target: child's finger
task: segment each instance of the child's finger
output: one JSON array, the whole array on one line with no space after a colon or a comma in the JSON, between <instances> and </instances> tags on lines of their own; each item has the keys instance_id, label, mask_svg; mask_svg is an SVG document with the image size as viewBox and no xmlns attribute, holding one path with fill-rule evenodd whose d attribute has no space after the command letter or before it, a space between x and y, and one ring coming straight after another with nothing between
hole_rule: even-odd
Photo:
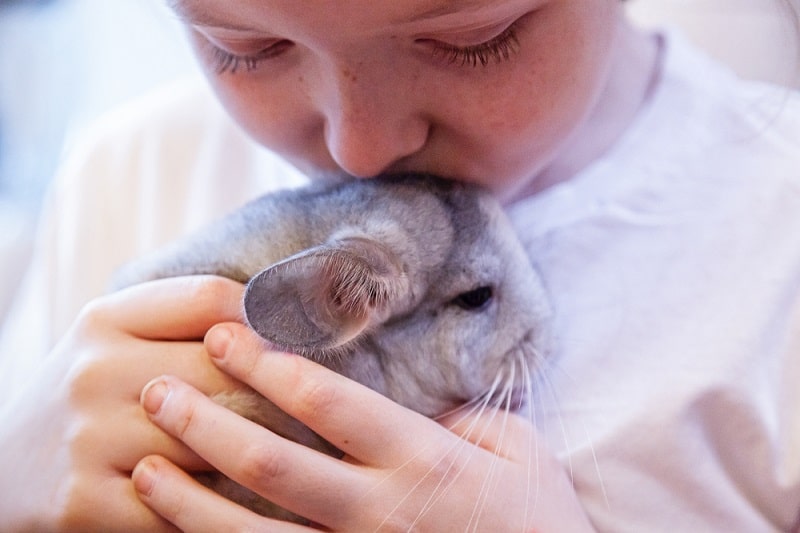
<instances>
[{"instance_id":1,"label":"child's finger","mask_svg":"<svg viewBox=\"0 0 800 533\"><path fill-rule=\"evenodd\" d=\"M201 338L210 327L219 322L244 320L241 303L244 286L232 280L215 276L186 276L153 281L130 287L102 298L89 309L98 320L114 324L127 333L136 337L157 340L188 340Z\"/></svg>"},{"instance_id":2,"label":"child's finger","mask_svg":"<svg viewBox=\"0 0 800 533\"><path fill-rule=\"evenodd\" d=\"M530 461L532 457L536 457L541 453L546 456L543 446L538 439L533 426L530 421L519 415L499 408L492 408L476 414L465 414L460 410L441 418L437 419L439 423L460 437L494 454L519 463Z\"/></svg>"},{"instance_id":3,"label":"child's finger","mask_svg":"<svg viewBox=\"0 0 800 533\"><path fill-rule=\"evenodd\" d=\"M135 468L132 475L133 482L141 500L153 510L182 531L203 532L215 533L233 528L240 531L252 531L267 530L279 533L298 533L312 531L308 528L290 523L281 522L263 517L224 498L202 485L165 459L157 456L143 458Z\"/></svg>"},{"instance_id":4,"label":"child's finger","mask_svg":"<svg viewBox=\"0 0 800 533\"><path fill-rule=\"evenodd\" d=\"M206 338L206 348L219 367L225 372L249 385L291 416L302 422L342 451L363 463L375 466L397 466L420 452L418 442L436 443L441 440L440 446L429 446L426 452L439 456L440 450L448 446L450 436L431 420L399 405L382 395L358 383L303 357L266 350L257 335L240 324L231 323L212 328Z\"/></svg>"},{"instance_id":5,"label":"child's finger","mask_svg":"<svg viewBox=\"0 0 800 533\"><path fill-rule=\"evenodd\" d=\"M176 378L165 376L152 381L142 393L142 403L154 423L184 443L228 477L277 504L299 515L336 529L347 521L355 499L366 492L369 479L358 472L354 466L283 438L215 403L203 394ZM183 501L170 503L176 510L188 504Z\"/></svg>"}]
</instances>

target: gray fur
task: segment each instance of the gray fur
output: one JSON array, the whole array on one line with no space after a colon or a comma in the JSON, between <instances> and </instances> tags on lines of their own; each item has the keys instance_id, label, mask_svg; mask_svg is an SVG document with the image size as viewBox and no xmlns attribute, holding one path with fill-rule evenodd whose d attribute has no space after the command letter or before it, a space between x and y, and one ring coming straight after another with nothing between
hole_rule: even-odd
<instances>
[{"instance_id":1,"label":"gray fur","mask_svg":"<svg viewBox=\"0 0 800 533\"><path fill-rule=\"evenodd\" d=\"M220 274L248 284L243 308L251 326L274 347L300 353L368 386L415 411L433 417L486 393L496 379L523 357L531 369L538 365L537 354L544 354L549 310L543 287L498 203L481 189L428 176L404 175L275 193L259 198L203 231L121 271L116 287L172 276L196 274ZM335 456L338 451L256 394L241 392L217 400L280 434ZM282 511L255 501L228 481L214 476L206 481L212 488L266 514L283 516ZM480 309L465 309L455 303L459 296L482 287L491 287L492 299ZM524 389L520 375L513 386Z\"/></svg>"}]
</instances>

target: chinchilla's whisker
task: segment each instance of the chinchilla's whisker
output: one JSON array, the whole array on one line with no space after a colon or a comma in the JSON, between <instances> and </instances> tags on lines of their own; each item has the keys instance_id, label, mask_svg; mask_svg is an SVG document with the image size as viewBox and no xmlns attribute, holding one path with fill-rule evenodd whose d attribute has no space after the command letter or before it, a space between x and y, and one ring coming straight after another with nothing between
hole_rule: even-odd
<instances>
[{"instance_id":1,"label":"chinchilla's whisker","mask_svg":"<svg viewBox=\"0 0 800 533\"><path fill-rule=\"evenodd\" d=\"M469 444L469 440L461 439L459 444L455 450L445 472L440 477L437 483L430 493L428 498L422 507L417 516L410 526L409 530L413 530L414 526L431 510L446 493L449 488L457 481L463 470L463 468L459 470L452 476L448 475L451 469L455 467L457 457ZM471 433L473 426L467 434ZM444 481L450 479L445 485ZM464 461L465 465L469 461ZM476 420L473 425L477 423Z\"/></svg>"},{"instance_id":2,"label":"chinchilla's whisker","mask_svg":"<svg viewBox=\"0 0 800 533\"><path fill-rule=\"evenodd\" d=\"M455 458L459 453L451 454L452 451L464 446L464 441L458 440L444 452L439 460L431 466L427 473L421 476L417 481L386 515L384 519L377 527L375 531L379 531L389 519L408 499L422 484L437 467L443 461L448 457L453 457L444 474L432 492L433 495L441 484L447 473L453 466ZM386 476L383 480L369 490L373 490L389 479L422 453L419 452L405 463ZM428 504L431 500L432 496L429 496L428 501L422 507L409 530L422 518L427 511Z\"/></svg>"},{"instance_id":3,"label":"chinchilla's whisker","mask_svg":"<svg viewBox=\"0 0 800 533\"><path fill-rule=\"evenodd\" d=\"M610 501L608 497L607 489L603 478L595 447L584 421L580 418L580 425L586 444L589 448L591 454L596 476L603 496L606 507L610 509ZM563 427L563 420L560 409L560 404L555 386L548 376L549 391L553 400L553 404L557 410L559 421ZM572 381L573 377L562 368L558 368L551 364L551 366L554 370L558 371ZM569 454L570 460L570 472L572 480L574 481L574 474L572 468L571 454ZM565 444L569 448L568 443L565 435Z\"/></svg>"},{"instance_id":4,"label":"chinchilla's whisker","mask_svg":"<svg viewBox=\"0 0 800 533\"><path fill-rule=\"evenodd\" d=\"M464 437L470 435L478 419L486 408L499 385L500 380L498 376L493 383L490 389L481 395L469 401L464 405L469 407L462 407L467 410L458 420L447 426L448 430L452 431L465 420L474 415L474 421L470 423L464 433L458 435L461 439L458 444L462 444ZM411 457L404 463L396 468L395 472L400 471L419 456L419 455L427 449L421 448L419 452ZM450 411L450 413L455 413L463 408L458 408ZM384 479L388 479L394 474L391 474ZM434 420L441 418L437 416Z\"/></svg>"},{"instance_id":5,"label":"chinchilla's whisker","mask_svg":"<svg viewBox=\"0 0 800 533\"><path fill-rule=\"evenodd\" d=\"M446 478L450 470L454 465L458 453L469 445L469 439L476 427L483 413L486 409L494 396L502 380L500 373L498 373L489 390L483 394L468 402L468 404L474 404L468 413L447 429L452 430L469 416L475 413L474 417L464 432L460 434L460 444L459 449L455 454L447 470L432 491L428 499L415 520L411 525L412 529L437 502L439 501L460 475L461 471L457 472L446 485L442 485ZM480 436L479 443L483 438L485 433Z\"/></svg>"},{"instance_id":6,"label":"chinchilla's whisker","mask_svg":"<svg viewBox=\"0 0 800 533\"><path fill-rule=\"evenodd\" d=\"M528 474L526 481L524 514L522 523L524 527L527 527L529 517L535 516L538 502L540 487L539 459L538 446L534 446L534 434L532 430L528 436L528 444L526 457L527 461L526 465ZM522 370L522 377L525 393L528 400L528 407L527 412L532 428L536 428L535 410L532 404L534 391L533 388L533 382L525 353L519 352L518 356L518 360ZM535 475L535 486L532 488L532 479ZM533 500L532 508L528 507L531 505L531 496Z\"/></svg>"},{"instance_id":7,"label":"chinchilla's whisker","mask_svg":"<svg viewBox=\"0 0 800 533\"><path fill-rule=\"evenodd\" d=\"M452 457L451 461L412 525L417 523L439 498L435 497L448 473L450 472L461 449L467 446L468 442L465 437L470 436L483 412L489 404L500 382L500 376L497 377L488 391L467 403L467 411L459 420L447 427L451 431L467 418L474 414L474 418L465 431L459 435L459 439L450 447L444 451L441 458L414 484L405 496L401 498L378 526L378 531L388 520L413 493L447 457ZM374 490L408 465L428 449L424 447L369 490ZM452 481L441 490L442 494L460 474L460 470L453 477ZM461 409L453 409L451 413L457 412Z\"/></svg>"},{"instance_id":8,"label":"chinchilla's whisker","mask_svg":"<svg viewBox=\"0 0 800 533\"><path fill-rule=\"evenodd\" d=\"M595 447L584 424L582 423L584 434L591 453L595 470L604 500L607 509L611 510L610 502L597 457Z\"/></svg>"},{"instance_id":9,"label":"chinchilla's whisker","mask_svg":"<svg viewBox=\"0 0 800 533\"><path fill-rule=\"evenodd\" d=\"M606 507L610 509L610 503L597 456L595 446L591 439L590 434L583 420L580 421L580 428L586 443L592 456L592 460L596 476L601 489ZM561 412L560 405L556 388L551 378L544 374L542 378L546 384L546 389L551 399L552 404L556 410L557 417L562 434L564 444L567 451L571 450L574 444L571 444ZM573 465L571 453L567 453L570 478L573 482L575 481ZM564 375L570 378L569 374L565 373L562 369L558 369Z\"/></svg>"},{"instance_id":10,"label":"chinchilla's whisker","mask_svg":"<svg viewBox=\"0 0 800 533\"><path fill-rule=\"evenodd\" d=\"M579 419L580 426L583 436L591 454L595 472L604 500L606 507L610 509L610 502L598 459L596 453L596 449L583 419ZM569 451L571 447L567 437L567 433L565 427L561 414L560 405L556 388L552 380L549 376L544 376L548 384L548 390L557 414L564 438L565 447ZM571 479L574 483L574 475L572 459L572 454L568 452L570 475ZM573 378L562 368L552 367L570 380Z\"/></svg>"},{"instance_id":11,"label":"chinchilla's whisker","mask_svg":"<svg viewBox=\"0 0 800 533\"><path fill-rule=\"evenodd\" d=\"M483 400L480 409L466 430L461 435L463 445L461 449L466 448L471 441L477 447L483 442L487 432L491 426L498 411L494 409L488 420L483 421L482 418L483 412L488 408L491 401L495 396L500 383L502 382L502 372L499 372L495 379L491 388L487 393L482 396ZM441 480L436 489L429 499L428 503L419 516L418 520L434 506L444 495L451 486L456 482L463 471L462 469L452 476L447 484L442 486ZM475 438L471 438L478 425L482 420L484 423L482 433ZM503 397L508 395L502 392ZM474 451L473 447L468 448ZM464 465L469 461L467 460Z\"/></svg>"},{"instance_id":12,"label":"chinchilla's whisker","mask_svg":"<svg viewBox=\"0 0 800 533\"><path fill-rule=\"evenodd\" d=\"M476 407L480 407L488 396L496 389L497 385L495 382L490 390L472 399L445 412L431 418L437 421L462 411L467 411L465 417L470 415Z\"/></svg>"},{"instance_id":13,"label":"chinchilla's whisker","mask_svg":"<svg viewBox=\"0 0 800 533\"><path fill-rule=\"evenodd\" d=\"M492 394L494 394L499 386L501 381L497 376L490 386L489 389L475 397L464 402L456 406L449 410L432 417L432 419L437 421L450 416L461 411L468 410L473 410L476 406L481 407L485 402L488 396L490 399Z\"/></svg>"},{"instance_id":14,"label":"chinchilla's whisker","mask_svg":"<svg viewBox=\"0 0 800 533\"><path fill-rule=\"evenodd\" d=\"M564 446L567 451L568 468L570 479L574 484L575 479L574 474L574 467L571 453L568 452L572 447L566 425L560 409L560 404L556 390L552 380L546 371L540 374L540 390L545 393L548 397L550 405L555 409L555 413L558 426Z\"/></svg>"},{"instance_id":15,"label":"chinchilla's whisker","mask_svg":"<svg viewBox=\"0 0 800 533\"><path fill-rule=\"evenodd\" d=\"M553 384L549 375L550 370L557 370L551 358L547 357L535 347L534 343L526 343L517 354L523 373L522 379L527 400L526 408L528 419L533 429L528 438L527 462L529 475L526 485L526 504L523 524L527 524L528 520L536 514L542 489L541 484L541 468L540 445L537 441L547 441L546 427L540 429L540 423L537 419L538 414L545 416L542 406L548 403L542 398L546 395L552 398L556 398ZM561 417L560 411L557 411L564 442L568 441L566 430Z\"/></svg>"},{"instance_id":16,"label":"chinchilla's whisker","mask_svg":"<svg viewBox=\"0 0 800 533\"><path fill-rule=\"evenodd\" d=\"M481 416L488 406L500 386L502 378L499 374L495 378L492 384L488 390L482 394L466 403L460 408L454 409L448 412L452 415L469 406L468 410L455 422L447 426L448 430L452 431L465 420L472 417L476 420ZM459 436L463 439L470 433L461 433ZM467 427L470 431L473 427L474 423L472 423ZM435 420L441 419L444 415L435 418Z\"/></svg>"},{"instance_id":17,"label":"chinchilla's whisker","mask_svg":"<svg viewBox=\"0 0 800 533\"><path fill-rule=\"evenodd\" d=\"M516 368L516 364L512 364L500 397L501 401L500 406L504 412L499 435L492 456L487 475L482 484L477 501L475 503L472 514L468 523L468 529L471 525L473 531L477 531L480 522L480 518L486 505L487 500L493 489L492 484L496 477L497 467L505 437L508 418L511 407L514 385ZM492 413L492 418L487 425L487 427L493 422L494 416L496 416L500 409L499 408Z\"/></svg>"},{"instance_id":18,"label":"chinchilla's whisker","mask_svg":"<svg viewBox=\"0 0 800 533\"><path fill-rule=\"evenodd\" d=\"M463 416L458 420L446 428L451 431L462 422L471 416L475 413L481 413L489 401L496 387L494 383L492 389L465 404L469 406ZM423 447L417 453L412 456L405 462L397 467L393 472L388 475L379 483L374 486L373 489L378 487L393 475L407 466L425 452L427 448ZM449 411L452 413L458 412L460 408ZM433 419L436 420L441 417L437 417ZM464 437L463 434L459 436Z\"/></svg>"}]
</instances>

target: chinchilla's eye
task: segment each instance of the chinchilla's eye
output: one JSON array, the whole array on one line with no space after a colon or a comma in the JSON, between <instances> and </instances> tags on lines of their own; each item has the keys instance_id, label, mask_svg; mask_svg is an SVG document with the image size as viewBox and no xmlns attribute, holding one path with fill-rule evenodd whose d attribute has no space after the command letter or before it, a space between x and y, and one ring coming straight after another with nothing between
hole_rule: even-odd
<instances>
[{"instance_id":1,"label":"chinchilla's eye","mask_svg":"<svg viewBox=\"0 0 800 533\"><path fill-rule=\"evenodd\" d=\"M484 308L490 301L493 295L493 289L489 286L484 286L462 293L451 302L466 310L476 311Z\"/></svg>"}]
</instances>

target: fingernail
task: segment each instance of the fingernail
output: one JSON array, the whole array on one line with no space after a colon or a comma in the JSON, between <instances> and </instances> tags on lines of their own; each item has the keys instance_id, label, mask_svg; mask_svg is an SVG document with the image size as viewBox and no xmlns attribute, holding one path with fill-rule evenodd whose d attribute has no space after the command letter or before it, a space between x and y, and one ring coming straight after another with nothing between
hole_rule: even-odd
<instances>
[{"instance_id":1,"label":"fingernail","mask_svg":"<svg viewBox=\"0 0 800 533\"><path fill-rule=\"evenodd\" d=\"M207 334L205 338L205 345L208 352L211 357L216 359L220 359L224 358L233 338L232 332L227 328L223 326L214 326Z\"/></svg>"},{"instance_id":2,"label":"fingernail","mask_svg":"<svg viewBox=\"0 0 800 533\"><path fill-rule=\"evenodd\" d=\"M169 394L169 388L163 378L158 378L148 383L144 388L141 395L141 403L146 412L152 415L157 414L166 398Z\"/></svg>"},{"instance_id":3,"label":"fingernail","mask_svg":"<svg viewBox=\"0 0 800 533\"><path fill-rule=\"evenodd\" d=\"M151 493L155 483L156 475L155 467L151 464L149 460L145 459L137 464L132 473L132 481L137 492L149 496Z\"/></svg>"}]
</instances>

